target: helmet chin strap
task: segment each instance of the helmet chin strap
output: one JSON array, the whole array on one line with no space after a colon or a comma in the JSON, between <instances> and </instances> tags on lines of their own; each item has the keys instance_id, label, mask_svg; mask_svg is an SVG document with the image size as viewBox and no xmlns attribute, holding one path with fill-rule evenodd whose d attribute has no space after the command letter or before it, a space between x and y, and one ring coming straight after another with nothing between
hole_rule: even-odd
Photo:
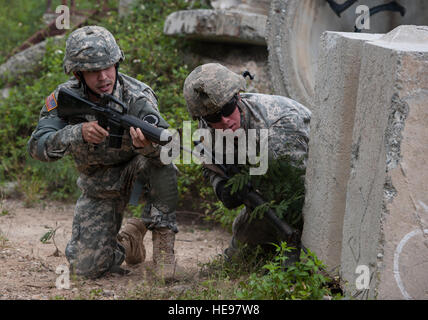
<instances>
[{"instance_id":1,"label":"helmet chin strap","mask_svg":"<svg viewBox=\"0 0 428 320\"><path fill-rule=\"evenodd\" d=\"M87 84L81 71L77 71L76 73L78 76L83 86L84 92L84 94L88 96L89 93L96 97L96 98L101 99L101 95L93 91ZM114 86L111 94L114 95L115 90L117 86L118 78L118 76L119 62L115 64L115 73L116 73Z\"/></svg>"}]
</instances>

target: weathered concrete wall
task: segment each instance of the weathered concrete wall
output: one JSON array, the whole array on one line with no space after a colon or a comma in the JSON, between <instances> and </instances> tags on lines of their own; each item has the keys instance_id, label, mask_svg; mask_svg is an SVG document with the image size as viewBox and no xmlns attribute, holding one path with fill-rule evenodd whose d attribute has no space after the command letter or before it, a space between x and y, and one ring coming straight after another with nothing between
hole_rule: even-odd
<instances>
[{"instance_id":1,"label":"weathered concrete wall","mask_svg":"<svg viewBox=\"0 0 428 320\"><path fill-rule=\"evenodd\" d=\"M306 194L304 212L303 244L311 249L326 263L330 270L339 271L347 295L359 298L396 299L428 299L428 181L428 27L402 26L385 35L327 32L321 37L318 70L316 78L315 95L316 106L313 111L306 178ZM362 276L361 266L369 272Z\"/></svg>"},{"instance_id":2,"label":"weathered concrete wall","mask_svg":"<svg viewBox=\"0 0 428 320\"><path fill-rule=\"evenodd\" d=\"M241 11L256 13L261 14L268 16L268 13L271 0L217 0L215 1L211 1L211 6L215 9L225 10L223 9Z\"/></svg>"},{"instance_id":3,"label":"weathered concrete wall","mask_svg":"<svg viewBox=\"0 0 428 320\"><path fill-rule=\"evenodd\" d=\"M315 91L315 103L312 111L311 126L311 135L309 145L309 154L306 175L306 199L303 211L305 219L305 224L302 236L303 245L312 249L328 266L330 270L337 272L341 261L342 233L343 220L345 212L346 192L347 183L349 178L352 137L363 44L367 41L378 39L382 35L350 33L327 32L321 37Z\"/></svg>"},{"instance_id":4,"label":"weathered concrete wall","mask_svg":"<svg viewBox=\"0 0 428 320\"><path fill-rule=\"evenodd\" d=\"M428 204L428 138L428 27L413 27L403 26L396 29L381 39L364 45L359 85L352 146L351 171L347 189L346 206L343 229L343 238L341 272L343 279L348 282L348 293L355 294L356 267L360 265L369 266L372 276L367 296L382 299L394 299L407 298L428 299L428 276L426 272L428 265L428 249L426 245L428 236L427 202Z\"/></svg>"},{"instance_id":5,"label":"weathered concrete wall","mask_svg":"<svg viewBox=\"0 0 428 320\"><path fill-rule=\"evenodd\" d=\"M321 39L318 74L315 88L317 105L313 112L306 179L306 195L304 211L305 224L303 235L303 244L312 249L331 268L340 267L339 272L344 282L346 295L362 298L395 299L411 298L428 299L428 198L428 27L402 26L385 35L363 35L329 32L325 33ZM362 279L356 269L362 266L368 268L367 279Z\"/></svg>"},{"instance_id":6,"label":"weathered concrete wall","mask_svg":"<svg viewBox=\"0 0 428 320\"><path fill-rule=\"evenodd\" d=\"M265 45L265 28L267 17L266 15L248 12L243 12L223 10L197 9L199 10L184 10L175 12L169 15L166 20L164 26L164 33L167 35L182 35L191 38L200 40L222 42L244 43L258 45Z\"/></svg>"},{"instance_id":7,"label":"weathered concrete wall","mask_svg":"<svg viewBox=\"0 0 428 320\"><path fill-rule=\"evenodd\" d=\"M175 12L168 16L164 25L164 33L171 36L178 35L194 39L208 41L238 43L266 46L265 36L266 32L265 28L271 0L219 0L210 2L213 9L185 10Z\"/></svg>"}]
</instances>

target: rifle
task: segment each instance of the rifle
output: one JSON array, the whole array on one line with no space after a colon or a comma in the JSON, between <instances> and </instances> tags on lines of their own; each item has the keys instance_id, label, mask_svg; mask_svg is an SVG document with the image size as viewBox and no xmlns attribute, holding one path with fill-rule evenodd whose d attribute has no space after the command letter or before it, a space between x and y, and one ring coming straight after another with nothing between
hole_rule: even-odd
<instances>
[{"instance_id":1,"label":"rifle","mask_svg":"<svg viewBox=\"0 0 428 320\"><path fill-rule=\"evenodd\" d=\"M79 96L72 91L66 88L60 88L58 96L58 113L59 117L64 118L76 117L84 115L93 115L97 117L98 122L104 129L109 130L109 146L113 148L121 148L123 134L125 129L129 129L130 127L139 128L147 139L160 145L165 145L172 139L165 140L161 140L162 133L167 129L157 127L146 121L126 113L128 109L126 105L115 97L109 94L103 94L100 103L94 103ZM118 110L109 106L109 101L119 106Z\"/></svg>"},{"instance_id":2,"label":"rifle","mask_svg":"<svg viewBox=\"0 0 428 320\"><path fill-rule=\"evenodd\" d=\"M300 232L278 217L274 211L270 207L264 214L268 221L278 234L281 240L294 245L300 250L301 246L300 237ZM198 141L194 141L195 146L201 145L201 151L204 155L212 160L212 164L203 164L209 169L216 173L220 174L223 178L228 179L237 172L232 172L228 167L215 159L214 155L204 148L202 142ZM250 184L246 185L249 190L243 200L244 205L252 209L254 209L266 202L258 192L252 188Z\"/></svg>"}]
</instances>

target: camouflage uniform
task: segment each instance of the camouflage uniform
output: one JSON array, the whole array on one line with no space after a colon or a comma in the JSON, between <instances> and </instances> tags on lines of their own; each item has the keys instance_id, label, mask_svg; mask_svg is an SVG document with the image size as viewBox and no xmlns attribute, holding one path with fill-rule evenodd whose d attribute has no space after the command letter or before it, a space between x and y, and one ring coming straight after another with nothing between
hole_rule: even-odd
<instances>
[{"instance_id":1,"label":"camouflage uniform","mask_svg":"<svg viewBox=\"0 0 428 320\"><path fill-rule=\"evenodd\" d=\"M110 148L108 138L100 144L87 143L82 136L82 125L84 121L95 121L94 117L90 115L78 118L63 119L58 116L56 104L60 87L68 88L87 100L88 95L81 82L74 78L59 86L47 99L41 111L38 124L28 143L29 154L34 158L43 161L54 161L70 154L73 158L80 174L77 183L82 192L76 204L72 229L72 237L66 248L66 256L74 272L89 277L97 277L121 264L125 258L125 249L116 239L122 223L123 212L129 200L134 183L137 179L145 185L145 194L148 200L145 211L147 225L156 228L168 228L176 231L175 212L178 195L175 168L171 165L163 165L159 160L160 147L151 145L143 148L135 148L128 129L124 133L121 149ZM157 99L152 89L145 84L118 72L114 96L128 105L128 114L144 119L148 115L159 119L157 126L167 128L168 124L161 118L157 105ZM64 66L67 73L73 71L73 65L65 61ZM119 60L116 55L114 63Z\"/></svg>"},{"instance_id":2,"label":"camouflage uniform","mask_svg":"<svg viewBox=\"0 0 428 320\"><path fill-rule=\"evenodd\" d=\"M241 116L241 127L247 133L249 129L268 129L268 144L269 158L274 159L278 157L287 155L297 161L303 159L303 166L305 166L308 149L309 133L309 126L311 113L306 107L291 99L281 96L251 93L240 93L241 100L237 103ZM243 77L239 76L219 65L209 64L197 68L186 80L184 90L189 112L195 118L201 117L220 110L222 106L243 88ZM234 220L232 228L233 236L229 247L225 252L228 257L236 253L238 243L248 245L252 247L259 245L265 248L273 247L269 244L277 241L275 233L266 219L250 219L250 209L245 207ZM206 167L203 167L204 175L210 182L215 190L220 182L224 181L223 177ZM202 95L208 107L199 107L202 103L196 104L198 97L197 93L204 91L207 95ZM199 118L199 128L209 128L214 138L214 129L210 128L207 122ZM223 97L220 106L213 97L218 96ZM204 85L211 82L213 87L207 89ZM257 135L257 144L259 145L259 135Z\"/></svg>"}]
</instances>

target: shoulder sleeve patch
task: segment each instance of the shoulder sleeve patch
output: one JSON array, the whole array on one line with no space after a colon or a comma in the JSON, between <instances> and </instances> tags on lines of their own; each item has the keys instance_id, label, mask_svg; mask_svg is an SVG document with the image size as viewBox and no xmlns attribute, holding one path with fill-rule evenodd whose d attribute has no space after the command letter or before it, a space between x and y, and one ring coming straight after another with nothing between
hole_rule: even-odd
<instances>
[{"instance_id":1,"label":"shoulder sleeve patch","mask_svg":"<svg viewBox=\"0 0 428 320\"><path fill-rule=\"evenodd\" d=\"M47 97L46 100L46 107L49 112L57 107L57 101L56 101L54 93L53 93Z\"/></svg>"}]
</instances>

